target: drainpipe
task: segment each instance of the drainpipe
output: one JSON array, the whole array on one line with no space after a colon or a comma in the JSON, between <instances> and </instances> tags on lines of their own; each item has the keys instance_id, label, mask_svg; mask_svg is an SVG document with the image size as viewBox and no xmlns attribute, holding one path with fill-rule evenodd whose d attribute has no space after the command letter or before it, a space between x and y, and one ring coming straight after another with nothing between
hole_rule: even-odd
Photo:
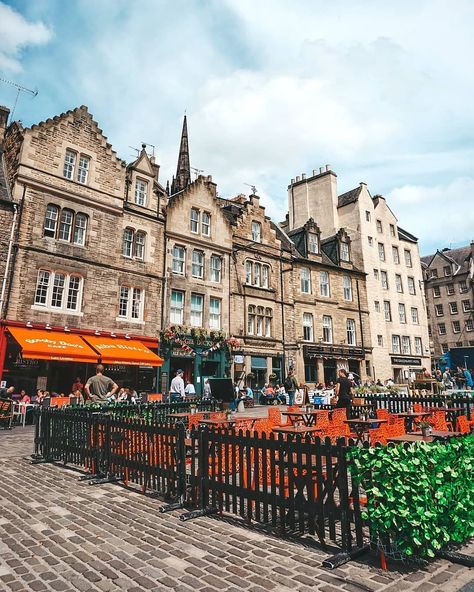
<instances>
[{"instance_id":1,"label":"drainpipe","mask_svg":"<svg viewBox=\"0 0 474 592\"><path fill-rule=\"evenodd\" d=\"M362 315L360 303L359 281L360 280L356 280L356 281L357 302L359 319L361 338L361 346L363 350L364 358L364 364L365 362L365 356L364 339L363 328ZM364 371L365 373L365 368Z\"/></svg>"},{"instance_id":2,"label":"drainpipe","mask_svg":"<svg viewBox=\"0 0 474 592\"><path fill-rule=\"evenodd\" d=\"M8 246L8 248L5 269L2 281L2 284L0 296L0 318L3 318L3 313L5 297L6 290L7 284L7 279L9 274L10 264L12 257L12 251L13 247L16 224L17 219L18 215L18 208L17 204L13 204L14 213Z\"/></svg>"}]
</instances>

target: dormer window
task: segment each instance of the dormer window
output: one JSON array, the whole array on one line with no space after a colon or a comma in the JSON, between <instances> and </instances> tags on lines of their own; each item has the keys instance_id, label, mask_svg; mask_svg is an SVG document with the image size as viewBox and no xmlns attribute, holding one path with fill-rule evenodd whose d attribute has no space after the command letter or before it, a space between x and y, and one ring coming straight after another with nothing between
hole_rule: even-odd
<instances>
[{"instance_id":1,"label":"dormer window","mask_svg":"<svg viewBox=\"0 0 474 592\"><path fill-rule=\"evenodd\" d=\"M347 242L341 242L340 245L340 257L341 261L349 262L350 260L349 245Z\"/></svg>"},{"instance_id":2,"label":"dormer window","mask_svg":"<svg viewBox=\"0 0 474 592\"><path fill-rule=\"evenodd\" d=\"M318 254L319 252L318 235L312 232L308 233L308 252L314 254Z\"/></svg>"},{"instance_id":3,"label":"dormer window","mask_svg":"<svg viewBox=\"0 0 474 592\"><path fill-rule=\"evenodd\" d=\"M138 178L135 185L135 204L142 206L146 206L147 192L147 187L148 183Z\"/></svg>"},{"instance_id":4,"label":"dormer window","mask_svg":"<svg viewBox=\"0 0 474 592\"><path fill-rule=\"evenodd\" d=\"M252 241L260 243L261 241L261 225L260 223L256 221L252 221L251 229L252 235Z\"/></svg>"}]
</instances>

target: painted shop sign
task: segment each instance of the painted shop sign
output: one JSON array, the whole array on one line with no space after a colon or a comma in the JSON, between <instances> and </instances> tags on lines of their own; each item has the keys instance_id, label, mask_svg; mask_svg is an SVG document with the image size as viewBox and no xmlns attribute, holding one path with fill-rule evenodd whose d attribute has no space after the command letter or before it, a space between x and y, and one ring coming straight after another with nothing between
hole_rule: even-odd
<instances>
[{"instance_id":1,"label":"painted shop sign","mask_svg":"<svg viewBox=\"0 0 474 592\"><path fill-rule=\"evenodd\" d=\"M422 364L421 359L408 357L410 358L400 357L393 357L391 358L392 364L402 365L415 366L421 366Z\"/></svg>"}]
</instances>

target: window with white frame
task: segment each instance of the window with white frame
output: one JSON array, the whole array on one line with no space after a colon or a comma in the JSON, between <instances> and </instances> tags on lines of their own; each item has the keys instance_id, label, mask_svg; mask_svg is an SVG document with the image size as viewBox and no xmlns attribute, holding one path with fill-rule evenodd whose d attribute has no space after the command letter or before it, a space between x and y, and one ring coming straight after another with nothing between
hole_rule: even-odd
<instances>
[{"instance_id":1,"label":"window with white frame","mask_svg":"<svg viewBox=\"0 0 474 592\"><path fill-rule=\"evenodd\" d=\"M209 304L209 328L213 330L221 330L221 300L214 297L210 297Z\"/></svg>"},{"instance_id":2,"label":"window with white frame","mask_svg":"<svg viewBox=\"0 0 474 592\"><path fill-rule=\"evenodd\" d=\"M80 212L77 213L69 209L60 210L59 206L49 203L46 209L43 233L45 237L52 238L82 246L84 247L86 235L88 218L86 214Z\"/></svg>"},{"instance_id":3,"label":"window with white frame","mask_svg":"<svg viewBox=\"0 0 474 592\"><path fill-rule=\"evenodd\" d=\"M447 353L449 350L449 345L447 344L441 344L442 351L443 353Z\"/></svg>"},{"instance_id":4,"label":"window with white frame","mask_svg":"<svg viewBox=\"0 0 474 592\"><path fill-rule=\"evenodd\" d=\"M263 264L249 260L246 260L246 284L251 285L255 287L265 288L269 288L270 270L270 266L267 264Z\"/></svg>"},{"instance_id":5,"label":"window with white frame","mask_svg":"<svg viewBox=\"0 0 474 592\"><path fill-rule=\"evenodd\" d=\"M376 222L376 227L378 232L381 233L383 232L383 229L381 220L377 219Z\"/></svg>"},{"instance_id":6,"label":"window with white frame","mask_svg":"<svg viewBox=\"0 0 474 592\"><path fill-rule=\"evenodd\" d=\"M401 303L400 303L398 309L399 307L399 319L400 323L405 324L406 322L406 309L405 304Z\"/></svg>"},{"instance_id":7,"label":"window with white frame","mask_svg":"<svg viewBox=\"0 0 474 592\"><path fill-rule=\"evenodd\" d=\"M354 319L347 319L346 324L347 344L351 346L356 346L356 323Z\"/></svg>"},{"instance_id":8,"label":"window with white frame","mask_svg":"<svg viewBox=\"0 0 474 592\"><path fill-rule=\"evenodd\" d=\"M184 274L185 270L185 248L178 245L174 245L172 253L172 269L173 273Z\"/></svg>"},{"instance_id":9,"label":"window with white frame","mask_svg":"<svg viewBox=\"0 0 474 592\"><path fill-rule=\"evenodd\" d=\"M136 321L141 321L143 318L143 303L144 291L140 288L125 286L120 286L119 303L119 312L118 317L124 319Z\"/></svg>"},{"instance_id":10,"label":"window with white frame","mask_svg":"<svg viewBox=\"0 0 474 592\"><path fill-rule=\"evenodd\" d=\"M329 297L330 295L329 273L325 271L321 271L323 272L320 272L320 295L323 296Z\"/></svg>"},{"instance_id":11,"label":"window with white frame","mask_svg":"<svg viewBox=\"0 0 474 592\"><path fill-rule=\"evenodd\" d=\"M441 317L439 316L444 316L443 306L442 304L438 304L434 306L436 307L435 308L436 316Z\"/></svg>"},{"instance_id":12,"label":"window with white frame","mask_svg":"<svg viewBox=\"0 0 474 592\"><path fill-rule=\"evenodd\" d=\"M395 264L399 264L400 262L399 250L398 247L394 246L392 246L392 252L393 260Z\"/></svg>"},{"instance_id":13,"label":"window with white frame","mask_svg":"<svg viewBox=\"0 0 474 592\"><path fill-rule=\"evenodd\" d=\"M466 322L466 331L473 331L474 329L474 320L472 319L467 319Z\"/></svg>"},{"instance_id":14,"label":"window with white frame","mask_svg":"<svg viewBox=\"0 0 474 592\"><path fill-rule=\"evenodd\" d=\"M190 325L196 327L203 327L203 303L204 299L202 294L191 293L191 297L190 318Z\"/></svg>"},{"instance_id":15,"label":"window with white frame","mask_svg":"<svg viewBox=\"0 0 474 592\"><path fill-rule=\"evenodd\" d=\"M251 227L252 240L259 243L262 242L262 238L261 234L262 228L260 223L256 221L252 221L251 226Z\"/></svg>"},{"instance_id":16,"label":"window with white frame","mask_svg":"<svg viewBox=\"0 0 474 592\"><path fill-rule=\"evenodd\" d=\"M395 237L395 226L392 224L390 224L390 235L393 237Z\"/></svg>"},{"instance_id":17,"label":"window with white frame","mask_svg":"<svg viewBox=\"0 0 474 592\"><path fill-rule=\"evenodd\" d=\"M447 277L451 275L451 267L448 265L443 267L444 275L445 276Z\"/></svg>"},{"instance_id":18,"label":"window with white frame","mask_svg":"<svg viewBox=\"0 0 474 592\"><path fill-rule=\"evenodd\" d=\"M206 212L202 212L201 230L201 234L204 236L210 236L211 232L210 233L211 223L211 217L210 213Z\"/></svg>"},{"instance_id":19,"label":"window with white frame","mask_svg":"<svg viewBox=\"0 0 474 592\"><path fill-rule=\"evenodd\" d=\"M143 231L139 231L135 232L134 229L128 227L124 229L123 235L122 248L122 253L124 257L129 258L135 257L138 259L143 260L144 258L146 235Z\"/></svg>"},{"instance_id":20,"label":"window with white frame","mask_svg":"<svg viewBox=\"0 0 474 592\"><path fill-rule=\"evenodd\" d=\"M73 274L70 275L62 272L46 270L39 270L38 274L34 301L34 305L57 310L65 312L63 313L79 312L81 308L83 277Z\"/></svg>"},{"instance_id":21,"label":"window with white frame","mask_svg":"<svg viewBox=\"0 0 474 592\"><path fill-rule=\"evenodd\" d=\"M400 336L396 335L392 335L392 352L395 354L399 354L401 353Z\"/></svg>"},{"instance_id":22,"label":"window with white frame","mask_svg":"<svg viewBox=\"0 0 474 592\"><path fill-rule=\"evenodd\" d=\"M272 333L272 309L268 307L265 308L264 327L264 335L267 337L271 337Z\"/></svg>"},{"instance_id":23,"label":"window with white frame","mask_svg":"<svg viewBox=\"0 0 474 592\"><path fill-rule=\"evenodd\" d=\"M323 334L322 339L324 343L333 343L333 332L332 317L330 316L324 315L322 321L323 319Z\"/></svg>"},{"instance_id":24,"label":"window with white frame","mask_svg":"<svg viewBox=\"0 0 474 592\"><path fill-rule=\"evenodd\" d=\"M347 301L351 301L353 300L352 289L352 280L350 276L344 274L343 279L343 295L345 300Z\"/></svg>"},{"instance_id":25,"label":"window with white frame","mask_svg":"<svg viewBox=\"0 0 474 592\"><path fill-rule=\"evenodd\" d=\"M436 298L441 296L440 289L440 287L439 286L435 286L434 288L433 286L433 296Z\"/></svg>"},{"instance_id":26,"label":"window with white frame","mask_svg":"<svg viewBox=\"0 0 474 592\"><path fill-rule=\"evenodd\" d=\"M445 323L441 323L439 324L438 325L438 331L439 335L446 335L446 327Z\"/></svg>"},{"instance_id":27,"label":"window with white frame","mask_svg":"<svg viewBox=\"0 0 474 592\"><path fill-rule=\"evenodd\" d=\"M466 312L470 312L471 310L472 309L470 300L464 300L462 301L463 311Z\"/></svg>"},{"instance_id":28,"label":"window with white frame","mask_svg":"<svg viewBox=\"0 0 474 592\"><path fill-rule=\"evenodd\" d=\"M71 241L72 229L74 215L73 211L64 208L61 212L59 227L58 238L60 240L69 242Z\"/></svg>"},{"instance_id":29,"label":"window with white frame","mask_svg":"<svg viewBox=\"0 0 474 592\"><path fill-rule=\"evenodd\" d=\"M415 354L418 355L422 355L423 352L422 347L422 341L421 337L415 337L414 340Z\"/></svg>"},{"instance_id":30,"label":"window with white frame","mask_svg":"<svg viewBox=\"0 0 474 592\"><path fill-rule=\"evenodd\" d=\"M409 336L402 336L402 352L405 356L411 354L411 341Z\"/></svg>"},{"instance_id":31,"label":"window with white frame","mask_svg":"<svg viewBox=\"0 0 474 592\"><path fill-rule=\"evenodd\" d=\"M416 307L412 307L411 309L411 313L412 323L415 324L419 324L419 319L418 310Z\"/></svg>"},{"instance_id":32,"label":"window with white frame","mask_svg":"<svg viewBox=\"0 0 474 592\"><path fill-rule=\"evenodd\" d=\"M412 262L411 251L406 249L405 248L404 253L405 263L407 267L412 267Z\"/></svg>"},{"instance_id":33,"label":"window with white frame","mask_svg":"<svg viewBox=\"0 0 474 592\"><path fill-rule=\"evenodd\" d=\"M383 336L381 335L377 335L377 340L378 346L383 347Z\"/></svg>"},{"instance_id":34,"label":"window with white frame","mask_svg":"<svg viewBox=\"0 0 474 592\"><path fill-rule=\"evenodd\" d=\"M87 219L88 219L86 215L82 213L77 213L75 216L73 231L73 244L84 246L85 244L85 239L87 227Z\"/></svg>"},{"instance_id":35,"label":"window with white frame","mask_svg":"<svg viewBox=\"0 0 474 592\"><path fill-rule=\"evenodd\" d=\"M395 278L396 290L397 292L402 293L403 291L402 280L401 275L397 274L395 274Z\"/></svg>"},{"instance_id":36,"label":"window with white frame","mask_svg":"<svg viewBox=\"0 0 474 592\"><path fill-rule=\"evenodd\" d=\"M192 277L202 279L204 274L204 252L197 250L193 250L192 255Z\"/></svg>"},{"instance_id":37,"label":"window with white frame","mask_svg":"<svg viewBox=\"0 0 474 592\"><path fill-rule=\"evenodd\" d=\"M460 321L453 321L452 325L454 334L455 333L460 333L461 331L461 326Z\"/></svg>"},{"instance_id":38,"label":"window with white frame","mask_svg":"<svg viewBox=\"0 0 474 592\"><path fill-rule=\"evenodd\" d=\"M133 229L129 228L125 228L123 234L122 253L124 257L131 258L133 255L134 233Z\"/></svg>"},{"instance_id":39,"label":"window with white frame","mask_svg":"<svg viewBox=\"0 0 474 592\"><path fill-rule=\"evenodd\" d=\"M247 332L250 336L255 334L256 322L256 307L253 305L249 305L247 311Z\"/></svg>"},{"instance_id":40,"label":"window with white frame","mask_svg":"<svg viewBox=\"0 0 474 592\"><path fill-rule=\"evenodd\" d=\"M308 252L314 254L318 254L319 252L318 235L315 233L309 232L308 235Z\"/></svg>"},{"instance_id":41,"label":"window with white frame","mask_svg":"<svg viewBox=\"0 0 474 592\"><path fill-rule=\"evenodd\" d=\"M438 278L438 273L437 269L433 269L431 270L430 271L430 278L434 279Z\"/></svg>"},{"instance_id":42,"label":"window with white frame","mask_svg":"<svg viewBox=\"0 0 474 592\"><path fill-rule=\"evenodd\" d=\"M69 150L66 150L63 169L63 176L70 180L74 180L74 173L76 158L76 153Z\"/></svg>"},{"instance_id":43,"label":"window with white frame","mask_svg":"<svg viewBox=\"0 0 474 592\"><path fill-rule=\"evenodd\" d=\"M449 302L450 314L458 314L458 307L457 302L451 302L450 304Z\"/></svg>"},{"instance_id":44,"label":"window with white frame","mask_svg":"<svg viewBox=\"0 0 474 592\"><path fill-rule=\"evenodd\" d=\"M259 336L263 336L264 332L264 307L260 306L257 306L256 325L256 335Z\"/></svg>"},{"instance_id":45,"label":"window with white frame","mask_svg":"<svg viewBox=\"0 0 474 592\"><path fill-rule=\"evenodd\" d=\"M142 260L144 259L145 247L146 236L145 232L141 231L137 231L135 234L135 257L138 259Z\"/></svg>"},{"instance_id":46,"label":"window with white frame","mask_svg":"<svg viewBox=\"0 0 474 592\"><path fill-rule=\"evenodd\" d=\"M220 256L216 255L211 255L210 260L210 281L220 283L221 279L222 267L222 260Z\"/></svg>"},{"instance_id":47,"label":"window with white frame","mask_svg":"<svg viewBox=\"0 0 474 592\"><path fill-rule=\"evenodd\" d=\"M49 204L46 209L45 219L44 226L44 236L54 238L56 237L58 217L59 217L59 207L53 204Z\"/></svg>"},{"instance_id":48,"label":"window with white frame","mask_svg":"<svg viewBox=\"0 0 474 592\"><path fill-rule=\"evenodd\" d=\"M300 271L300 288L302 293L305 293L310 294L311 292L311 282L310 269L306 267L302 267Z\"/></svg>"},{"instance_id":49,"label":"window with white frame","mask_svg":"<svg viewBox=\"0 0 474 592\"><path fill-rule=\"evenodd\" d=\"M415 287L415 281L413 277L408 276L407 278L408 290L409 294L414 295L415 295L416 292Z\"/></svg>"},{"instance_id":50,"label":"window with white frame","mask_svg":"<svg viewBox=\"0 0 474 592\"><path fill-rule=\"evenodd\" d=\"M379 257L380 261L385 261L385 248L383 243L378 243L378 249Z\"/></svg>"},{"instance_id":51,"label":"window with white frame","mask_svg":"<svg viewBox=\"0 0 474 592\"><path fill-rule=\"evenodd\" d=\"M452 283L448 284L446 286L447 295L453 295L455 292L454 284Z\"/></svg>"},{"instance_id":52,"label":"window with white frame","mask_svg":"<svg viewBox=\"0 0 474 592\"><path fill-rule=\"evenodd\" d=\"M195 208L191 208L190 217L190 228L191 232L196 233L200 232L199 231L200 212L199 210Z\"/></svg>"},{"instance_id":53,"label":"window with white frame","mask_svg":"<svg viewBox=\"0 0 474 592\"><path fill-rule=\"evenodd\" d=\"M349 262L350 260L350 255L349 244L346 242L342 241L341 243L340 241L340 260L345 262Z\"/></svg>"},{"instance_id":54,"label":"window with white frame","mask_svg":"<svg viewBox=\"0 0 474 592\"><path fill-rule=\"evenodd\" d=\"M386 271L382 271L380 272L381 276L381 284L383 289L388 290L389 288L387 272Z\"/></svg>"},{"instance_id":55,"label":"window with white frame","mask_svg":"<svg viewBox=\"0 0 474 592\"><path fill-rule=\"evenodd\" d=\"M391 322L392 318L391 313L391 306L390 301L384 301L384 315L385 321L390 322Z\"/></svg>"},{"instance_id":56,"label":"window with white frame","mask_svg":"<svg viewBox=\"0 0 474 592\"><path fill-rule=\"evenodd\" d=\"M459 289L460 293L464 293L468 291L468 288L466 280L461 280L459 283Z\"/></svg>"},{"instance_id":57,"label":"window with white frame","mask_svg":"<svg viewBox=\"0 0 474 592\"><path fill-rule=\"evenodd\" d=\"M90 158L84 155L80 155L78 165L77 177L77 181L82 184L86 184L87 182L90 165Z\"/></svg>"},{"instance_id":58,"label":"window with white frame","mask_svg":"<svg viewBox=\"0 0 474 592\"><path fill-rule=\"evenodd\" d=\"M170 309L170 323L175 324L182 325L184 318L184 292L175 290L171 290Z\"/></svg>"},{"instance_id":59,"label":"window with white frame","mask_svg":"<svg viewBox=\"0 0 474 592\"><path fill-rule=\"evenodd\" d=\"M269 288L269 266L265 264L262 264L262 274L261 287L265 288Z\"/></svg>"},{"instance_id":60,"label":"window with white frame","mask_svg":"<svg viewBox=\"0 0 474 592\"><path fill-rule=\"evenodd\" d=\"M259 263L254 263L253 266L253 285L259 287L260 287L261 283L261 264Z\"/></svg>"},{"instance_id":61,"label":"window with white frame","mask_svg":"<svg viewBox=\"0 0 474 592\"><path fill-rule=\"evenodd\" d=\"M314 341L313 315L310 313L303 313L303 341Z\"/></svg>"},{"instance_id":62,"label":"window with white frame","mask_svg":"<svg viewBox=\"0 0 474 592\"><path fill-rule=\"evenodd\" d=\"M135 188L135 204L142 206L146 206L147 195L148 183L145 181L140 179L136 179Z\"/></svg>"}]
</instances>

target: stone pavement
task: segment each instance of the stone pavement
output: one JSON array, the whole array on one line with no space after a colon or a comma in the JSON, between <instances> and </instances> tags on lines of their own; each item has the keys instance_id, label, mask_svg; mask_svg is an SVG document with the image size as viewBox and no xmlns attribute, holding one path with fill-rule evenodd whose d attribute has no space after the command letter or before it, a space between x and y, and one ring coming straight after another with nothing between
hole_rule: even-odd
<instances>
[{"instance_id":1,"label":"stone pavement","mask_svg":"<svg viewBox=\"0 0 474 592\"><path fill-rule=\"evenodd\" d=\"M24 429L17 427L11 432L0 430L0 591L65 591L192 592L196 591L301 592L354 592L453 591L474 592L473 570L443 561L437 561L422 571L389 563L389 571L382 573L375 558L368 556L331 571L321 568L321 562L327 555L315 547L280 539L222 518L209 517L183 523L178 520L179 511L168 514L159 514L160 501L115 484L92 486L78 482L79 473L70 469L48 464L31 465L26 457L32 452L33 432L31 426ZM463 550L473 552L474 544Z\"/></svg>"}]
</instances>

